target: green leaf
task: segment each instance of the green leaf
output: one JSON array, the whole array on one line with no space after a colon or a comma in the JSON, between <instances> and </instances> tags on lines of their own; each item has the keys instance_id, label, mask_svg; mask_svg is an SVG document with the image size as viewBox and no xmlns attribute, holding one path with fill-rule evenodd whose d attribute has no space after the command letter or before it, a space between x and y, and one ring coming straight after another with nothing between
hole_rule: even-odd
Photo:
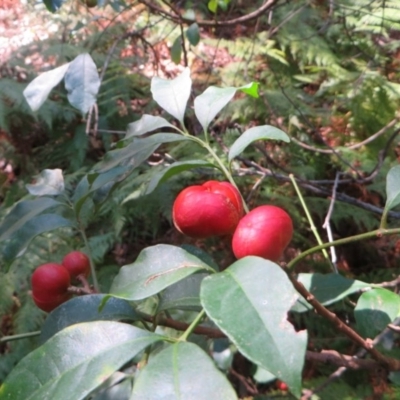
<instances>
[{"instance_id":1,"label":"green leaf","mask_svg":"<svg viewBox=\"0 0 400 400\"><path fill-rule=\"evenodd\" d=\"M208 3L208 8L211 12L216 13L218 6L218 0L210 0Z\"/></svg>"},{"instance_id":2,"label":"green leaf","mask_svg":"<svg viewBox=\"0 0 400 400\"><path fill-rule=\"evenodd\" d=\"M22 201L17 204L7 215L0 226L0 241L6 240L10 238L14 233L22 227L29 221L36 216L44 211L54 207L63 205L63 204L51 198L46 197L38 199Z\"/></svg>"},{"instance_id":3,"label":"green leaf","mask_svg":"<svg viewBox=\"0 0 400 400\"><path fill-rule=\"evenodd\" d=\"M175 40L170 50L171 56L172 61L176 64L179 64L181 60L182 50L182 40L181 36L178 36Z\"/></svg>"},{"instance_id":4,"label":"green leaf","mask_svg":"<svg viewBox=\"0 0 400 400\"><path fill-rule=\"evenodd\" d=\"M346 297L351 294L356 293L363 289L369 288L373 285L356 280L346 278L339 274L334 273L326 274L315 273L311 274L305 273L300 273L297 280L302 283L309 292L321 303L326 306L334 303ZM293 307L291 311L298 312L302 312L310 310L313 307L302 297L301 297Z\"/></svg>"},{"instance_id":5,"label":"green leaf","mask_svg":"<svg viewBox=\"0 0 400 400\"><path fill-rule=\"evenodd\" d=\"M167 120L161 117L144 114L139 120L129 124L127 129L127 133L125 139L135 136L139 136L163 127L168 127L172 128L176 130L177 129L174 125L170 124Z\"/></svg>"},{"instance_id":6,"label":"green leaf","mask_svg":"<svg viewBox=\"0 0 400 400\"><path fill-rule=\"evenodd\" d=\"M84 322L88 322L100 320L141 320L140 316L127 301L111 297L100 310L103 300L108 295L100 294L93 294L89 295L85 295L73 298L65 303L62 304L49 314L42 327L40 338L40 342L43 343L48 340L58 332L71 325Z\"/></svg>"},{"instance_id":7,"label":"green leaf","mask_svg":"<svg viewBox=\"0 0 400 400\"><path fill-rule=\"evenodd\" d=\"M186 35L189 41L192 46L196 46L199 43L200 39L200 33L198 24L195 22L189 26L186 32Z\"/></svg>"},{"instance_id":8,"label":"green leaf","mask_svg":"<svg viewBox=\"0 0 400 400\"><path fill-rule=\"evenodd\" d=\"M99 386L113 373L151 344L164 339L163 337L120 322L98 321L73 325L56 334L43 345L29 354L16 366L0 388L0 399L5 400L14 400L18 399L31 400L80 400L86 398L92 390Z\"/></svg>"},{"instance_id":9,"label":"green leaf","mask_svg":"<svg viewBox=\"0 0 400 400\"><path fill-rule=\"evenodd\" d=\"M290 142L290 138L284 132L279 129L269 125L259 126L253 127L245 131L233 144L230 149L229 154L229 161L233 160L236 157L240 154L253 142L259 140L281 140L285 142Z\"/></svg>"},{"instance_id":10,"label":"green leaf","mask_svg":"<svg viewBox=\"0 0 400 400\"><path fill-rule=\"evenodd\" d=\"M276 377L268 371L259 366L258 365L255 373L254 373L253 377L256 382L259 383L263 384L271 382L271 381L276 380Z\"/></svg>"},{"instance_id":11,"label":"green leaf","mask_svg":"<svg viewBox=\"0 0 400 400\"><path fill-rule=\"evenodd\" d=\"M307 331L296 332L293 327L287 320L287 314L298 295L284 271L276 263L257 257L252 256L241 259L222 272L208 277L203 280L201 288L201 301L208 315L215 323L230 339L244 356L257 365L262 367L285 382L295 396L300 397L301 391L301 377L304 361L307 342Z\"/></svg>"},{"instance_id":12,"label":"green leaf","mask_svg":"<svg viewBox=\"0 0 400 400\"><path fill-rule=\"evenodd\" d=\"M257 91L257 84L251 83L241 87L231 87L221 88L213 86L208 87L203 93L195 98L194 105L195 114L197 118L202 126L204 131L207 131L209 125L220 111L225 107L234 96L237 90L240 90L252 95L255 95Z\"/></svg>"},{"instance_id":13,"label":"green leaf","mask_svg":"<svg viewBox=\"0 0 400 400\"><path fill-rule=\"evenodd\" d=\"M166 111L175 118L183 125L183 121L187 103L191 92L192 81L191 81L189 68L185 68L181 74L172 80L165 80L155 76L151 81L151 90L154 100Z\"/></svg>"},{"instance_id":14,"label":"green leaf","mask_svg":"<svg viewBox=\"0 0 400 400\"><path fill-rule=\"evenodd\" d=\"M97 70L97 68L90 55L86 53L78 56L71 62L65 75L65 87L68 92L68 99L71 105L80 110L85 115L95 103L97 94L100 87L100 79Z\"/></svg>"},{"instance_id":15,"label":"green leaf","mask_svg":"<svg viewBox=\"0 0 400 400\"><path fill-rule=\"evenodd\" d=\"M74 226L73 222L57 214L41 214L32 218L27 222L17 231L13 235L4 250L4 256L6 260L11 261L16 258L21 256L35 237L43 233L51 231L59 228L70 227Z\"/></svg>"},{"instance_id":16,"label":"green leaf","mask_svg":"<svg viewBox=\"0 0 400 400\"><path fill-rule=\"evenodd\" d=\"M360 296L354 311L354 315L359 333L366 338L373 338L383 330L390 323L400 315L400 296L386 289L380 288L371 290L367 291Z\"/></svg>"},{"instance_id":17,"label":"green leaf","mask_svg":"<svg viewBox=\"0 0 400 400\"><path fill-rule=\"evenodd\" d=\"M54 12L58 10L64 2L66 0L43 0L44 3L46 7L50 12Z\"/></svg>"},{"instance_id":18,"label":"green leaf","mask_svg":"<svg viewBox=\"0 0 400 400\"><path fill-rule=\"evenodd\" d=\"M215 165L209 162L201 160L187 160L189 161L176 162L165 168L164 168L159 172L152 176L152 178L149 183L146 190L146 194L150 194L152 192L161 184L165 182L172 177L182 172L195 168L204 168L206 167L217 168Z\"/></svg>"},{"instance_id":19,"label":"green leaf","mask_svg":"<svg viewBox=\"0 0 400 400\"><path fill-rule=\"evenodd\" d=\"M44 169L36 179L35 184L27 184L26 187L30 194L37 196L52 195L57 195L61 194L64 190L64 180L63 175L61 169Z\"/></svg>"},{"instance_id":20,"label":"green leaf","mask_svg":"<svg viewBox=\"0 0 400 400\"><path fill-rule=\"evenodd\" d=\"M64 77L69 67L69 63L43 73L37 77L27 86L23 92L23 94L30 107L33 112L37 111L42 105L48 97L49 93L55 86L59 84Z\"/></svg>"},{"instance_id":21,"label":"green leaf","mask_svg":"<svg viewBox=\"0 0 400 400\"><path fill-rule=\"evenodd\" d=\"M385 209L391 209L395 207L400 204L400 164L390 169L387 175L386 188L387 199Z\"/></svg>"},{"instance_id":22,"label":"green leaf","mask_svg":"<svg viewBox=\"0 0 400 400\"><path fill-rule=\"evenodd\" d=\"M129 300L140 300L151 296L171 285L194 273L206 270L214 273L214 270L198 258L178 247L170 245L161 245L148 247L141 251L136 261L133 263L122 267L114 280L110 290L111 295Z\"/></svg>"},{"instance_id":23,"label":"green leaf","mask_svg":"<svg viewBox=\"0 0 400 400\"><path fill-rule=\"evenodd\" d=\"M208 355L195 344L186 342L181 342L169 346L157 354L151 357L148 363L143 369L135 381L131 399L129 400L168 400L185 399L208 400L212 399L225 400L237 399L236 394L226 377L220 372Z\"/></svg>"},{"instance_id":24,"label":"green leaf","mask_svg":"<svg viewBox=\"0 0 400 400\"><path fill-rule=\"evenodd\" d=\"M135 168L145 161L161 144L179 141L188 140L186 137L179 134L171 133L159 133L143 138L136 138L124 148L110 151L106 153L103 161L99 163L94 167L94 171L99 172L105 172L119 165L124 166L129 166L133 169Z\"/></svg>"}]
</instances>

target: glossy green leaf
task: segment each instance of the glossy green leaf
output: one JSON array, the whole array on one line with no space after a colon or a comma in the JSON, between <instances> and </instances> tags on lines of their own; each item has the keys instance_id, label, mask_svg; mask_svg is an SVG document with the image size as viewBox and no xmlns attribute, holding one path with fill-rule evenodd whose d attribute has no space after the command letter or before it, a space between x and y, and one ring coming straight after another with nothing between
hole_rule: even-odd
<instances>
[{"instance_id":1,"label":"glossy green leaf","mask_svg":"<svg viewBox=\"0 0 400 400\"><path fill-rule=\"evenodd\" d=\"M148 185L146 190L146 194L153 192L159 185L165 182L172 177L184 171L196 168L204 168L206 167L217 168L215 165L209 162L201 160L187 160L189 161L176 162L163 169L159 172L153 176Z\"/></svg>"},{"instance_id":2,"label":"glossy green leaf","mask_svg":"<svg viewBox=\"0 0 400 400\"><path fill-rule=\"evenodd\" d=\"M167 127L172 128L176 130L177 129L174 125L170 124L167 120L161 117L144 114L139 120L129 124L127 130L126 138L143 135L144 134L156 130L160 128Z\"/></svg>"},{"instance_id":3,"label":"glossy green leaf","mask_svg":"<svg viewBox=\"0 0 400 400\"><path fill-rule=\"evenodd\" d=\"M182 40L181 36L178 36L174 41L171 47L170 52L172 61L176 64L179 64L181 60L182 52Z\"/></svg>"},{"instance_id":4,"label":"glossy green leaf","mask_svg":"<svg viewBox=\"0 0 400 400\"><path fill-rule=\"evenodd\" d=\"M27 222L13 235L3 251L4 256L6 260L10 261L22 255L35 237L39 235L59 228L71 227L75 226L73 222L57 214L41 214L32 218Z\"/></svg>"},{"instance_id":5,"label":"glossy green leaf","mask_svg":"<svg viewBox=\"0 0 400 400\"><path fill-rule=\"evenodd\" d=\"M397 165L389 170L386 180L386 189L387 199L385 207L387 209L391 209L395 207L400 204L400 165Z\"/></svg>"},{"instance_id":6,"label":"glossy green leaf","mask_svg":"<svg viewBox=\"0 0 400 400\"><path fill-rule=\"evenodd\" d=\"M257 366L256 371L253 376L254 380L258 383L262 383L263 384L268 383L276 379L276 377L268 371L259 366Z\"/></svg>"},{"instance_id":7,"label":"glossy green leaf","mask_svg":"<svg viewBox=\"0 0 400 400\"><path fill-rule=\"evenodd\" d=\"M151 357L148 363L143 369L135 381L132 395L130 400L175 400L179 399L184 400L209 400L213 399L224 400L232 400L237 399L236 394L226 377L218 369L208 355L195 344L186 342L181 342L169 346L157 354Z\"/></svg>"},{"instance_id":8,"label":"glossy green leaf","mask_svg":"<svg viewBox=\"0 0 400 400\"><path fill-rule=\"evenodd\" d=\"M241 87L231 87L221 88L213 86L208 87L203 93L195 98L194 103L194 108L195 114L201 125L204 131L207 131L208 127L216 116L229 102L234 96L237 90L241 90L249 94L254 95L256 90L255 88L257 84L251 83Z\"/></svg>"},{"instance_id":9,"label":"glossy green leaf","mask_svg":"<svg viewBox=\"0 0 400 400\"><path fill-rule=\"evenodd\" d=\"M43 343L63 329L71 325L83 322L88 322L100 320L140 320L140 316L127 301L110 297L100 311L100 306L107 295L101 294L94 294L90 295L85 295L73 298L65 303L62 304L49 314L41 329L40 341Z\"/></svg>"},{"instance_id":10,"label":"glossy green leaf","mask_svg":"<svg viewBox=\"0 0 400 400\"><path fill-rule=\"evenodd\" d=\"M128 377L116 383L110 382L107 388L103 390L95 395L89 400L129 400L131 395L133 386L132 383L132 378Z\"/></svg>"},{"instance_id":11,"label":"glossy green leaf","mask_svg":"<svg viewBox=\"0 0 400 400\"><path fill-rule=\"evenodd\" d=\"M162 108L175 118L183 125L183 121L187 103L191 92L192 81L191 81L189 68L185 68L181 74L172 80L166 80L155 76L151 81L151 90L153 98Z\"/></svg>"},{"instance_id":12,"label":"glossy green leaf","mask_svg":"<svg viewBox=\"0 0 400 400\"><path fill-rule=\"evenodd\" d=\"M310 293L314 295L317 300L326 306L334 303L346 297L351 294L359 292L360 290L370 288L372 284L365 283L361 281L346 278L339 274L334 273L326 274L315 273L311 274L305 273L300 273L297 280L300 281ZM303 312L312 309L312 307L301 295L300 298L294 306L293 306L291 311L298 312Z\"/></svg>"},{"instance_id":13,"label":"glossy green leaf","mask_svg":"<svg viewBox=\"0 0 400 400\"><path fill-rule=\"evenodd\" d=\"M63 175L61 169L45 169L36 178L36 182L33 184L27 184L26 187L30 194L37 196L52 195L57 195L61 194L64 190L64 180Z\"/></svg>"},{"instance_id":14,"label":"glossy green leaf","mask_svg":"<svg viewBox=\"0 0 400 400\"><path fill-rule=\"evenodd\" d=\"M108 321L98 321L73 325L56 334L43 345L26 356L14 369L0 388L0 400L14 400L18 399L31 400L78 400L86 398L90 392L103 383L114 372L148 346L163 339L163 337L124 323Z\"/></svg>"},{"instance_id":15,"label":"glossy green leaf","mask_svg":"<svg viewBox=\"0 0 400 400\"><path fill-rule=\"evenodd\" d=\"M23 94L32 111L37 111L42 105L48 97L49 93L55 86L59 84L64 77L70 64L66 64L41 74L36 78L27 86L23 92Z\"/></svg>"},{"instance_id":16,"label":"glossy green leaf","mask_svg":"<svg viewBox=\"0 0 400 400\"><path fill-rule=\"evenodd\" d=\"M387 325L400 315L400 296L386 289L378 288L364 292L360 297L354 310L354 314L357 326L357 331L363 336L367 338L373 338L386 328Z\"/></svg>"},{"instance_id":17,"label":"glossy green leaf","mask_svg":"<svg viewBox=\"0 0 400 400\"><path fill-rule=\"evenodd\" d=\"M125 147L107 152L103 161L99 163L94 167L94 171L99 172L105 172L117 166L130 166L132 170L145 161L161 144L179 141L187 140L187 138L179 134L173 133L158 133L148 137L142 138L136 138Z\"/></svg>"},{"instance_id":18,"label":"glossy green leaf","mask_svg":"<svg viewBox=\"0 0 400 400\"><path fill-rule=\"evenodd\" d=\"M46 197L38 199L22 201L16 204L16 205L7 215L0 226L0 241L6 240L10 238L14 233L22 227L29 221L36 216L46 210L59 206L63 205L63 204L51 198Z\"/></svg>"},{"instance_id":19,"label":"glossy green leaf","mask_svg":"<svg viewBox=\"0 0 400 400\"><path fill-rule=\"evenodd\" d=\"M71 105L80 110L83 114L87 113L96 101L96 99L100 86L100 78L95 64L89 54L85 53L79 55L71 62L65 75L65 87L68 92L68 99Z\"/></svg>"},{"instance_id":20,"label":"glossy green leaf","mask_svg":"<svg viewBox=\"0 0 400 400\"><path fill-rule=\"evenodd\" d=\"M286 133L279 129L269 125L259 126L253 127L245 131L233 144L230 149L229 154L229 161L230 161L242 153L249 145L255 141L260 140L281 140L289 143L290 139Z\"/></svg>"},{"instance_id":21,"label":"glossy green leaf","mask_svg":"<svg viewBox=\"0 0 400 400\"><path fill-rule=\"evenodd\" d=\"M139 255L136 261L133 263L122 267L114 280L110 290L111 295L129 300L140 300L151 296L171 285L194 273L206 270L214 273L214 270L198 258L179 247L163 244L145 248Z\"/></svg>"},{"instance_id":22,"label":"glossy green leaf","mask_svg":"<svg viewBox=\"0 0 400 400\"><path fill-rule=\"evenodd\" d=\"M186 31L186 35L189 41L189 43L193 46L195 46L199 43L200 39L200 34L199 27L197 23L194 23L190 25Z\"/></svg>"},{"instance_id":23,"label":"glossy green leaf","mask_svg":"<svg viewBox=\"0 0 400 400\"><path fill-rule=\"evenodd\" d=\"M291 306L297 299L298 295L282 268L270 261L257 257L252 256L241 259L222 272L208 277L203 280L201 288L201 301L208 315L214 322L230 339L237 347L241 353L251 361L267 370L277 377L285 381L294 395L299 397L301 393L301 377L307 343L307 331L296 332L287 319L287 314Z\"/></svg>"},{"instance_id":24,"label":"glossy green leaf","mask_svg":"<svg viewBox=\"0 0 400 400\"><path fill-rule=\"evenodd\" d=\"M50 12L54 12L58 10L64 2L66 0L43 0L44 3L46 7Z\"/></svg>"}]
</instances>

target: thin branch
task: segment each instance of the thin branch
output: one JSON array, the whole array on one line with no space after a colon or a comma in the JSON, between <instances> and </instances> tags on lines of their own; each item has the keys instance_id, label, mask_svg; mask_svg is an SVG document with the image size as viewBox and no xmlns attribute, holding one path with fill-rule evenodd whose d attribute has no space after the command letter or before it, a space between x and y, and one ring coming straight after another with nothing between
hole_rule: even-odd
<instances>
[{"instance_id":1,"label":"thin branch","mask_svg":"<svg viewBox=\"0 0 400 400\"><path fill-rule=\"evenodd\" d=\"M248 14L233 19L227 20L196 20L196 23L200 26L218 27L229 26L240 24L251 21L255 19L265 13L273 7L279 0L267 0L263 5L254 11ZM175 15L156 5L147 0L139 0L139 2L145 5L153 12L160 14L169 19L177 23L181 21L189 24L193 24L193 20L185 18L182 16L178 17Z\"/></svg>"},{"instance_id":2,"label":"thin branch","mask_svg":"<svg viewBox=\"0 0 400 400\"><path fill-rule=\"evenodd\" d=\"M382 366L376 361L371 359L357 359L350 355L341 354L334 350L323 350L319 352L306 351L306 360L310 361L322 363L327 363L331 365L335 365L340 367L344 367L347 369L359 370L360 369L376 369Z\"/></svg>"}]
</instances>

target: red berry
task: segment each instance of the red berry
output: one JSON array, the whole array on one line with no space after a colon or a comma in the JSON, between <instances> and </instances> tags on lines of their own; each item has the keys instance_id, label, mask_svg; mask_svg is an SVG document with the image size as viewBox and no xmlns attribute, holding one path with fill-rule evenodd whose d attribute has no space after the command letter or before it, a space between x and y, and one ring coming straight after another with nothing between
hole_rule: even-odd
<instances>
[{"instance_id":1,"label":"red berry","mask_svg":"<svg viewBox=\"0 0 400 400\"><path fill-rule=\"evenodd\" d=\"M75 279L77 276L82 275L88 277L90 273L90 263L89 259L87 255L78 251L74 251L67 254L63 259L62 264L68 271L71 277L71 279Z\"/></svg>"},{"instance_id":2,"label":"red berry","mask_svg":"<svg viewBox=\"0 0 400 400\"><path fill-rule=\"evenodd\" d=\"M240 194L236 188L228 182L209 181L201 185L189 186L179 193L173 205L173 221L176 228L182 233L190 237L201 238L231 234L234 230L243 214L243 209L242 200Z\"/></svg>"},{"instance_id":3,"label":"red berry","mask_svg":"<svg viewBox=\"0 0 400 400\"><path fill-rule=\"evenodd\" d=\"M31 277L32 295L34 301L38 307L45 311L49 312L64 302L68 300L71 296L67 289L70 285L70 276L67 270L61 265L54 263L48 263L40 266L34 271Z\"/></svg>"},{"instance_id":4,"label":"red berry","mask_svg":"<svg viewBox=\"0 0 400 400\"><path fill-rule=\"evenodd\" d=\"M276 388L283 391L287 391L288 389L288 385L284 382L280 380L277 380L276 383Z\"/></svg>"},{"instance_id":5,"label":"red berry","mask_svg":"<svg viewBox=\"0 0 400 400\"><path fill-rule=\"evenodd\" d=\"M266 205L255 208L241 219L234 233L232 243L233 252L238 259L251 255L260 257L274 261L278 260L289 243L293 234L293 225L290 216L282 209L278 207L270 205Z\"/></svg>"}]
</instances>

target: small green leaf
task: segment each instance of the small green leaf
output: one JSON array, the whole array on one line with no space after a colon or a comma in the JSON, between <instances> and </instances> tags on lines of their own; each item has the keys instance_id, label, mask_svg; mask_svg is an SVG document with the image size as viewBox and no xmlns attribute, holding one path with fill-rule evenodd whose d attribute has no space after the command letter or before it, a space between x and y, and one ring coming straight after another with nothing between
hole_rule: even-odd
<instances>
[{"instance_id":1,"label":"small green leaf","mask_svg":"<svg viewBox=\"0 0 400 400\"><path fill-rule=\"evenodd\" d=\"M207 130L209 125L220 111L225 107L234 96L237 90L240 90L253 96L258 96L257 91L258 83L251 83L241 87L231 87L221 88L213 86L208 87L203 93L195 98L194 105L195 114L205 132Z\"/></svg>"},{"instance_id":2,"label":"small green leaf","mask_svg":"<svg viewBox=\"0 0 400 400\"><path fill-rule=\"evenodd\" d=\"M105 172L117 166L130 166L132 170L143 163L161 144L179 141L188 140L185 136L174 133L157 133L148 137L142 138L134 138L134 140L125 147L107 152L103 160L94 167L94 172Z\"/></svg>"},{"instance_id":3,"label":"small green leaf","mask_svg":"<svg viewBox=\"0 0 400 400\"><path fill-rule=\"evenodd\" d=\"M233 144L230 149L229 154L229 161L231 161L240 154L253 142L259 140L281 140L285 142L290 142L290 138L284 132L279 129L269 125L259 126L253 127L245 131Z\"/></svg>"},{"instance_id":4,"label":"small green leaf","mask_svg":"<svg viewBox=\"0 0 400 400\"><path fill-rule=\"evenodd\" d=\"M222 272L210 276L204 279L201 286L201 301L208 315L214 322L230 339L244 356L257 365L261 366L272 374L286 382L292 392L296 397L300 397L301 391L301 377L307 343L307 331L296 332L287 319L287 314L298 295L282 268L270 261L257 257L252 256L241 259Z\"/></svg>"},{"instance_id":5,"label":"small green leaf","mask_svg":"<svg viewBox=\"0 0 400 400\"><path fill-rule=\"evenodd\" d=\"M219 398L217 400L233 400L237 399L236 394L226 377L218 369L208 355L198 346L192 343L184 342L180 342L169 346L157 354L151 357L148 363L143 369L135 381L131 399L129 400L158 400L162 399L167 400L183 399L207 400Z\"/></svg>"},{"instance_id":6,"label":"small green leaf","mask_svg":"<svg viewBox=\"0 0 400 400\"><path fill-rule=\"evenodd\" d=\"M26 187L30 194L37 196L52 195L57 195L61 194L64 190L64 180L63 175L61 169L45 169L36 178L36 182L33 184L27 184Z\"/></svg>"},{"instance_id":7,"label":"small green leaf","mask_svg":"<svg viewBox=\"0 0 400 400\"><path fill-rule=\"evenodd\" d=\"M151 81L151 90L154 100L166 111L175 118L183 125L183 121L187 103L191 92L192 81L191 81L189 68L185 68L181 74L172 80L165 80L155 76Z\"/></svg>"},{"instance_id":8,"label":"small green leaf","mask_svg":"<svg viewBox=\"0 0 400 400\"><path fill-rule=\"evenodd\" d=\"M127 301L111 297L100 310L103 301L107 295L101 294L92 294L73 298L65 303L62 304L49 314L41 329L40 342L43 343L48 340L58 332L73 324L102 320L141 320L140 316Z\"/></svg>"},{"instance_id":9,"label":"small green leaf","mask_svg":"<svg viewBox=\"0 0 400 400\"><path fill-rule=\"evenodd\" d=\"M0 388L0 399L5 400L14 400L18 399L31 400L78 400L85 399L95 388L99 386L117 370L143 350L150 345L163 339L163 337L124 323L108 321L97 321L73 325L56 334L43 345L32 352L27 356L16 366Z\"/></svg>"},{"instance_id":10,"label":"small green leaf","mask_svg":"<svg viewBox=\"0 0 400 400\"><path fill-rule=\"evenodd\" d=\"M378 288L366 292L361 295L354 310L354 314L357 325L357 329L360 334L366 338L373 338L383 330L390 323L400 315L400 296L386 289Z\"/></svg>"},{"instance_id":11,"label":"small green leaf","mask_svg":"<svg viewBox=\"0 0 400 400\"><path fill-rule=\"evenodd\" d=\"M210 0L208 3L208 8L211 12L216 13L218 6L218 0Z\"/></svg>"},{"instance_id":12,"label":"small green leaf","mask_svg":"<svg viewBox=\"0 0 400 400\"><path fill-rule=\"evenodd\" d=\"M255 82L252 82L244 86L238 88L238 90L239 90L251 96L251 97L258 98L259 96L258 91L259 83Z\"/></svg>"},{"instance_id":13,"label":"small green leaf","mask_svg":"<svg viewBox=\"0 0 400 400\"><path fill-rule=\"evenodd\" d=\"M33 112L37 111L42 105L48 97L49 93L55 86L59 84L64 77L69 67L69 63L41 74L36 78L27 86L23 92L23 94L30 107Z\"/></svg>"},{"instance_id":14,"label":"small green leaf","mask_svg":"<svg viewBox=\"0 0 400 400\"><path fill-rule=\"evenodd\" d=\"M57 206L63 206L65 205L51 198L44 197L32 200L28 200L17 203L15 207L7 214L0 226L0 241L6 240L10 238L16 231L23 227L26 223L39 214L46 210L48 210Z\"/></svg>"},{"instance_id":15,"label":"small green leaf","mask_svg":"<svg viewBox=\"0 0 400 400\"><path fill-rule=\"evenodd\" d=\"M204 167L218 168L214 164L201 160L187 160L189 161L176 162L167 167L162 169L161 171L156 174L152 176L152 178L149 183L146 190L146 194L153 192L159 185L165 182L172 177L184 171L189 170L195 168L206 168Z\"/></svg>"},{"instance_id":16,"label":"small green leaf","mask_svg":"<svg viewBox=\"0 0 400 400\"><path fill-rule=\"evenodd\" d=\"M181 248L170 245L157 245L143 249L135 262L122 267L114 280L110 290L111 295L128 300L140 300L151 296L171 285L194 273L206 270L214 273L214 270L198 258L189 253Z\"/></svg>"},{"instance_id":17,"label":"small green leaf","mask_svg":"<svg viewBox=\"0 0 400 400\"><path fill-rule=\"evenodd\" d=\"M387 199L385 209L391 209L395 207L400 204L400 164L390 169L387 175L386 188Z\"/></svg>"},{"instance_id":18,"label":"small green leaf","mask_svg":"<svg viewBox=\"0 0 400 400\"><path fill-rule=\"evenodd\" d=\"M199 43L200 39L200 34L199 27L197 23L192 23L188 28L186 32L186 35L189 41L192 46L196 46Z\"/></svg>"},{"instance_id":19,"label":"small green leaf","mask_svg":"<svg viewBox=\"0 0 400 400\"><path fill-rule=\"evenodd\" d=\"M87 113L96 101L97 94L100 87L100 78L95 64L89 54L80 54L71 62L65 75L65 87L68 92L68 99L71 105L80 110L83 114Z\"/></svg>"},{"instance_id":20,"label":"small green leaf","mask_svg":"<svg viewBox=\"0 0 400 400\"><path fill-rule=\"evenodd\" d=\"M176 64L179 64L181 60L182 50L182 40L181 36L178 36L175 40L170 50L171 56L172 61Z\"/></svg>"},{"instance_id":21,"label":"small green leaf","mask_svg":"<svg viewBox=\"0 0 400 400\"><path fill-rule=\"evenodd\" d=\"M135 136L139 136L144 134L164 127L168 127L172 128L176 130L177 129L174 125L170 124L167 120L161 117L144 114L139 120L129 124L127 129L127 133L125 139Z\"/></svg>"},{"instance_id":22,"label":"small green leaf","mask_svg":"<svg viewBox=\"0 0 400 400\"><path fill-rule=\"evenodd\" d=\"M309 292L321 303L326 306L334 303L354 293L356 293L363 289L370 288L372 284L368 284L361 281L346 278L339 274L334 273L326 274L314 273L310 274L306 273L300 273L297 280L302 283ZM312 309L312 306L302 297L301 297L293 307L291 311L298 312L303 312Z\"/></svg>"},{"instance_id":23,"label":"small green leaf","mask_svg":"<svg viewBox=\"0 0 400 400\"><path fill-rule=\"evenodd\" d=\"M57 11L61 6L65 0L43 0L44 3L46 7L49 11L53 13Z\"/></svg>"}]
</instances>

